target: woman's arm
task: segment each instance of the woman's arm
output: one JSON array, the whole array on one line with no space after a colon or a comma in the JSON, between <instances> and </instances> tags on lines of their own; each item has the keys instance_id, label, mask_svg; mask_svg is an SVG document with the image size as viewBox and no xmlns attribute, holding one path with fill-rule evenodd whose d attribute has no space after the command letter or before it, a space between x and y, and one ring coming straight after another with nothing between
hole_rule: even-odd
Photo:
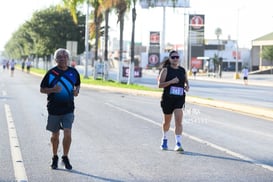
<instances>
[{"instance_id":1,"label":"woman's arm","mask_svg":"<svg viewBox=\"0 0 273 182\"><path fill-rule=\"evenodd\" d=\"M189 84L189 82L187 77L187 73L185 73L185 89L188 93L190 87Z\"/></svg>"},{"instance_id":2,"label":"woman's arm","mask_svg":"<svg viewBox=\"0 0 273 182\"><path fill-rule=\"evenodd\" d=\"M171 80L167 81L164 80L166 80L167 72L167 68L163 68L160 73L158 81L158 86L159 88L163 88L168 86L172 84L178 83L179 81L180 80L176 77Z\"/></svg>"}]
</instances>

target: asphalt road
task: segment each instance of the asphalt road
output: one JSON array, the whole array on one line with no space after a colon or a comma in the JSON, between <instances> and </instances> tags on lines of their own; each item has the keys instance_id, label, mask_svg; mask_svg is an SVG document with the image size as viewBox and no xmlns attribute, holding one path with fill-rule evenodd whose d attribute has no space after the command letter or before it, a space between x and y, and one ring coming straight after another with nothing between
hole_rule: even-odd
<instances>
[{"instance_id":1,"label":"asphalt road","mask_svg":"<svg viewBox=\"0 0 273 182\"><path fill-rule=\"evenodd\" d=\"M162 118L158 98L121 92L113 90L111 91L82 87L80 96L76 98L76 118L73 129L73 141L70 154L73 171L49 169L51 154L49 139L50 135L45 129L46 118L47 114L45 106L46 102L46 95L39 94L39 84L42 78L16 71L14 77L10 77L7 73L0 73L1 78L0 113L0 181L15 181L16 172L18 169L13 166L12 148L19 149L22 156L22 161L16 161L17 165L23 166L28 181L124 181L241 181L272 181L273 177L272 135L273 123L267 120L219 109L192 104L188 103L185 107L183 144L185 151L184 155L171 150L174 145L173 124L169 135L169 151L161 151L159 147L161 138L161 122ZM19 144L10 147L9 131L16 130ZM14 123L13 127L8 127L8 123ZM59 149L60 156L63 150ZM21 174L23 169L19 167Z\"/></svg>"},{"instance_id":2,"label":"asphalt road","mask_svg":"<svg viewBox=\"0 0 273 182\"><path fill-rule=\"evenodd\" d=\"M250 75L251 79L249 81L249 85L247 86L244 85L242 80L232 80L234 72L223 72L223 79L215 78L206 78L206 76L198 76L197 79L193 79L193 77L189 77L190 79L190 91L187 95L216 100L238 103L255 106L256 107L263 107L273 109L273 95L272 91L273 83L273 78L263 78L262 75ZM153 88L157 88L157 79L158 71L151 71L144 70L142 78L134 78L133 82L137 84L148 86ZM116 80L117 78L117 70L111 69L109 72L109 79ZM267 80L268 83L270 83L270 86L259 85L259 82L263 84L263 79ZM83 69L82 65L77 67L78 71L83 74ZM127 82L127 79L123 77L123 81ZM91 69L88 75L92 76Z\"/></svg>"}]
</instances>

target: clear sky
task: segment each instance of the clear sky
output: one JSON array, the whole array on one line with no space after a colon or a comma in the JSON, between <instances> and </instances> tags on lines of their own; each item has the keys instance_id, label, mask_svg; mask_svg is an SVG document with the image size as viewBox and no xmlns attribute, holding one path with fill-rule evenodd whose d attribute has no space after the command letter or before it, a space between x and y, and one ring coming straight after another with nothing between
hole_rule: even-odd
<instances>
[{"instance_id":1,"label":"clear sky","mask_svg":"<svg viewBox=\"0 0 273 182\"><path fill-rule=\"evenodd\" d=\"M188 13L205 14L205 39L217 39L214 32L217 27L221 28L223 33L219 38L226 39L230 35L232 39L239 40L239 47L250 47L251 41L273 31L273 15L271 1L267 0L261 0L257 1L251 0L190 0L191 8L185 10ZM50 5L60 3L61 0L15 0L2 2L0 9L0 20L1 24L0 35L0 50L3 50L4 45L11 37L13 32L15 32L25 21L30 19L34 11L49 7ZM149 31L162 31L162 8L142 9L137 5L136 36L136 41L140 41L144 43L148 40ZM170 7L166 12L166 42L178 44L184 44L184 9L181 8L174 10ZM130 40L130 36L132 27L129 20L125 26L125 39ZM117 33L118 26L114 20L112 23L112 34ZM128 20L130 16L128 15Z\"/></svg>"},{"instance_id":2,"label":"clear sky","mask_svg":"<svg viewBox=\"0 0 273 182\"><path fill-rule=\"evenodd\" d=\"M52 4L56 4L62 1L58 0L9 0L7 1L3 1L1 2L0 11L0 20L1 24L0 33L0 50L4 50L4 46L8 40L12 37L12 33L16 31L23 23L31 18L34 11L49 7Z\"/></svg>"}]
</instances>

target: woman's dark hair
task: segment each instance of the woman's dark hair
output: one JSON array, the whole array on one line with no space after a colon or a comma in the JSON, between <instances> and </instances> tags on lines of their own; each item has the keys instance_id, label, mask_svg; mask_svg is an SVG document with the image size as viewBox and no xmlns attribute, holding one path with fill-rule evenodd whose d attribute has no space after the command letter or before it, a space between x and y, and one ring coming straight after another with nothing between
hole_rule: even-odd
<instances>
[{"instance_id":1,"label":"woman's dark hair","mask_svg":"<svg viewBox=\"0 0 273 182\"><path fill-rule=\"evenodd\" d=\"M166 58L165 58L163 62L162 62L160 66L160 71L163 67L164 68L170 65L170 61L168 57Z\"/></svg>"},{"instance_id":2,"label":"woman's dark hair","mask_svg":"<svg viewBox=\"0 0 273 182\"><path fill-rule=\"evenodd\" d=\"M177 53L177 54L179 53L175 50L171 50L169 53L169 56L170 58L173 53Z\"/></svg>"},{"instance_id":3,"label":"woman's dark hair","mask_svg":"<svg viewBox=\"0 0 273 182\"><path fill-rule=\"evenodd\" d=\"M169 58L170 57L172 57L170 56L174 53L178 53L177 54L179 53L175 50L173 50L169 52L169 56L169 57L167 57L164 58L164 60L160 65L159 70L161 70L161 69L166 67L170 65L170 61Z\"/></svg>"}]
</instances>

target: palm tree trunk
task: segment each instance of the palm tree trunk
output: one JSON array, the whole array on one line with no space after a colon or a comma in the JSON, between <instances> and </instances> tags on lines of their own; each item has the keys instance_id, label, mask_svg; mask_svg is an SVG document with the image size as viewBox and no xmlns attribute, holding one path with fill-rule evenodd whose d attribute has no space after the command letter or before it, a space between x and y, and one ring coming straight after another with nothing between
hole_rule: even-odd
<instances>
[{"instance_id":1,"label":"palm tree trunk","mask_svg":"<svg viewBox=\"0 0 273 182\"><path fill-rule=\"evenodd\" d=\"M104 33L105 37L105 41L104 56L104 60L107 61L108 61L108 40L109 24L109 10L108 8L105 12L105 26L104 30L105 31Z\"/></svg>"},{"instance_id":2,"label":"palm tree trunk","mask_svg":"<svg viewBox=\"0 0 273 182\"><path fill-rule=\"evenodd\" d=\"M132 11L132 26L131 43L131 61L130 61L131 63L129 68L130 72L129 70L128 80L127 84L130 84L134 81L132 81L134 77L134 59L135 51L134 53L135 45L135 25L136 15L136 11L135 6L136 0L133 0L134 5Z\"/></svg>"},{"instance_id":3,"label":"palm tree trunk","mask_svg":"<svg viewBox=\"0 0 273 182\"><path fill-rule=\"evenodd\" d=\"M122 71L123 61L123 38L124 22L124 16L125 12L121 12L123 13L120 16L120 43L119 47L120 45L119 56L119 67L118 82L121 82Z\"/></svg>"},{"instance_id":4,"label":"palm tree trunk","mask_svg":"<svg viewBox=\"0 0 273 182\"><path fill-rule=\"evenodd\" d=\"M100 26L97 13L97 9L96 8L94 14L95 24L96 28L95 29L96 32L95 37L95 53L94 58L96 62L98 59L98 48L99 40L100 30ZM92 61L92 66L94 66L94 61Z\"/></svg>"}]
</instances>

